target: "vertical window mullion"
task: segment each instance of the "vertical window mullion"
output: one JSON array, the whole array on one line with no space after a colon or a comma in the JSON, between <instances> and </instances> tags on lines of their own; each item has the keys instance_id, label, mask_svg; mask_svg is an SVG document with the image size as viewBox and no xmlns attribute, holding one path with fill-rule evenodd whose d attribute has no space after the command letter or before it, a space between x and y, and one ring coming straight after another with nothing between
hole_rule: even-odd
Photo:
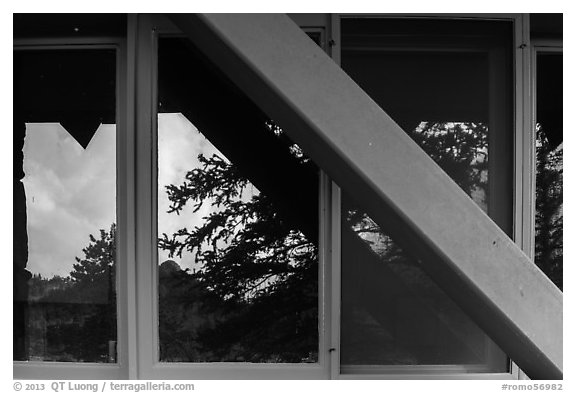
<instances>
[{"instance_id":1,"label":"vertical window mullion","mask_svg":"<svg viewBox=\"0 0 576 393\"><path fill-rule=\"evenodd\" d=\"M118 244L118 253L125 262L120 268L119 277L119 316L123 322L119 327L123 339L119 342L118 357L125 370L123 378L130 379L138 379L138 339L137 302L136 251L136 194L136 122L136 63L137 21L135 15L129 15L127 19L127 38L121 47L119 89L119 120L121 124L119 138L118 170L119 206L118 219L119 223Z\"/></svg>"},{"instance_id":2,"label":"vertical window mullion","mask_svg":"<svg viewBox=\"0 0 576 393\"><path fill-rule=\"evenodd\" d=\"M341 340L340 336L341 318L341 191L338 185L329 179L331 184L330 191L330 210L331 214L330 225L330 259L329 263L330 269L330 275L327 279L331 280L330 287L331 293L330 302L330 341L331 345L329 349L330 353L330 379L339 379L340 375ZM328 44L328 53L335 62L340 66L341 54L341 35L340 22L341 16L338 14L331 14L329 35L326 40Z\"/></svg>"},{"instance_id":3,"label":"vertical window mullion","mask_svg":"<svg viewBox=\"0 0 576 393\"><path fill-rule=\"evenodd\" d=\"M136 159L136 193L135 197L136 211L136 231L135 235L136 249L137 324L138 378L152 378L150 374L157 358L156 354L157 340L155 333L155 326L156 320L154 312L155 308L154 256L156 248L154 237L155 230L153 226L155 209L154 194L153 150L154 116L154 67L155 61L154 44L155 36L151 24L151 15L137 15L137 19L135 85Z\"/></svg>"}]
</instances>

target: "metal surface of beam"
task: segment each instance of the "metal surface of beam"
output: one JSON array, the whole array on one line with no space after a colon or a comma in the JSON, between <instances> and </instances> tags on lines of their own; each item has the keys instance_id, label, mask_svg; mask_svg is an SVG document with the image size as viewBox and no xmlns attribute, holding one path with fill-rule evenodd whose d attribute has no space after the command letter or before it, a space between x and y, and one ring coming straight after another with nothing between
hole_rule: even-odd
<instances>
[{"instance_id":1,"label":"metal surface of beam","mask_svg":"<svg viewBox=\"0 0 576 393\"><path fill-rule=\"evenodd\" d=\"M179 14L170 16L174 23L231 79L272 118L345 190L356 199L377 223L422 259L425 268L440 285L532 379L562 379L562 319L563 295L508 237L410 138L397 124L285 15L214 14L192 15Z\"/></svg>"}]
</instances>

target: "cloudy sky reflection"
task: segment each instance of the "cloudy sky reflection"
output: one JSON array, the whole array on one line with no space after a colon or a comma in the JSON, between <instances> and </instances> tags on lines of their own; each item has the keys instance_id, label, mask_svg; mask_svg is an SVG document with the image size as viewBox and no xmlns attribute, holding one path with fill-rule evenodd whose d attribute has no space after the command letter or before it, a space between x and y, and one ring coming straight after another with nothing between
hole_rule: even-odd
<instances>
[{"instance_id":1,"label":"cloudy sky reflection","mask_svg":"<svg viewBox=\"0 0 576 393\"><path fill-rule=\"evenodd\" d=\"M88 245L90 233L97 236L100 229L109 230L111 224L116 221L116 125L101 125L87 147L83 149L78 143L59 123L34 123L27 125L24 153L24 170L26 175L23 181L26 192L29 259L27 269L33 273L48 277L56 275L68 276L77 257L83 257L82 249ZM202 224L203 220L213 209L208 202L195 214L191 206L186 206L180 215L167 213L170 203L164 186L171 184L181 184L189 170L199 166L198 155L210 156L217 154L224 157L182 114L175 113L158 114L158 235L165 233L169 236L184 227L191 229ZM197 268L190 253L184 253L183 258L169 257L167 251L159 250L158 263L172 258L184 268ZM245 198L250 198L257 190L253 188L248 190Z\"/></svg>"},{"instance_id":2,"label":"cloudy sky reflection","mask_svg":"<svg viewBox=\"0 0 576 393\"><path fill-rule=\"evenodd\" d=\"M160 238L164 232L170 237L173 233L182 228L193 228L202 224L203 218L210 214L211 208L209 204L204 204L197 213L193 213L191 206L186 206L179 215L175 213L167 214L170 204L165 187L170 184L179 185L184 181L186 173L196 167L200 166L197 155L202 154L209 157L215 154L222 155L197 129L197 128L180 113L163 113L158 115L158 233ZM184 252L182 260L176 256L169 258L167 251L159 249L158 262L161 263L168 259L174 260L184 268L194 269L193 255Z\"/></svg>"},{"instance_id":3,"label":"cloudy sky reflection","mask_svg":"<svg viewBox=\"0 0 576 393\"><path fill-rule=\"evenodd\" d=\"M29 257L27 268L33 273L39 273L46 277L50 277L54 275L67 276L71 270L76 256L83 256L82 249L89 244L89 234L98 234L99 229L108 229L115 220L116 192L115 125L101 125L87 147L83 149L78 143L60 124L52 123L27 124L24 148L24 167L25 177L23 181L26 192L28 241Z\"/></svg>"}]
</instances>

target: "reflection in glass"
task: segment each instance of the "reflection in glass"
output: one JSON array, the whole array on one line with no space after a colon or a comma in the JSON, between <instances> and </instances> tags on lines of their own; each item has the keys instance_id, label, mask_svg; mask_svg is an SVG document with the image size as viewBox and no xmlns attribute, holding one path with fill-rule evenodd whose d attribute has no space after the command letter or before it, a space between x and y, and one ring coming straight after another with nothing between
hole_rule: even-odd
<instances>
[{"instance_id":1,"label":"reflection in glass","mask_svg":"<svg viewBox=\"0 0 576 393\"><path fill-rule=\"evenodd\" d=\"M342 203L342 364L347 365L398 365L467 364L469 369L480 372L490 370L483 365L492 363L493 369L506 369L506 360L484 334L429 277L423 270L419 261L404 250L381 228L355 204L350 196L343 194ZM423 122L411 134L412 138L439 163L473 199L486 211L487 179L487 129L483 124L467 123L427 123Z\"/></svg>"},{"instance_id":2,"label":"reflection in glass","mask_svg":"<svg viewBox=\"0 0 576 393\"><path fill-rule=\"evenodd\" d=\"M159 357L164 362L228 362L291 363L318 362L318 169L287 136L240 92L226 80L185 41L165 38L159 41L159 105L158 130L159 336Z\"/></svg>"},{"instance_id":3,"label":"reflection in glass","mask_svg":"<svg viewBox=\"0 0 576 393\"><path fill-rule=\"evenodd\" d=\"M15 52L14 187L14 360L77 362L116 362L116 297L115 282L116 232L115 221L116 175L115 82L115 52L111 50L83 50L63 51Z\"/></svg>"},{"instance_id":4,"label":"reflection in glass","mask_svg":"<svg viewBox=\"0 0 576 393\"><path fill-rule=\"evenodd\" d=\"M488 128L484 123L460 122L422 122L408 135L423 149L484 211L488 213Z\"/></svg>"},{"instance_id":5,"label":"reflection in glass","mask_svg":"<svg viewBox=\"0 0 576 393\"><path fill-rule=\"evenodd\" d=\"M550 279L561 289L563 288L563 157L562 84L562 54L557 52L542 52L537 54L537 92L536 101L537 113L536 136L536 181L535 262Z\"/></svg>"},{"instance_id":6,"label":"reflection in glass","mask_svg":"<svg viewBox=\"0 0 576 393\"><path fill-rule=\"evenodd\" d=\"M497 197L508 198L501 186L509 184L505 158L495 152L506 152L511 121L505 105L510 105L508 89L491 89L498 80L505 87L508 76L506 50L490 45L506 43L510 32L506 23L467 23L458 21L361 18L343 18L342 23L342 67L463 190L488 214L500 214L496 221L508 230L510 202L503 199L495 203ZM378 226L363 209L354 202L355 197L344 190L342 196L342 251L341 369L343 373L362 373L381 372L380 366L404 365L460 367L468 372L502 372L508 369L508 358L459 307L445 294L424 271L425 262L411 255L409 246L400 247L401 239L392 239L385 228ZM498 162L503 167L497 172L493 171Z\"/></svg>"}]
</instances>

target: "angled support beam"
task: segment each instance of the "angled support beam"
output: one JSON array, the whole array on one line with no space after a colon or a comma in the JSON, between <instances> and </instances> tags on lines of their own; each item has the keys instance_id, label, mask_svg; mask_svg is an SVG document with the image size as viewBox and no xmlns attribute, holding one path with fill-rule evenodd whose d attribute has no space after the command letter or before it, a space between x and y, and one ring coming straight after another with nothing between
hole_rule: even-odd
<instances>
[{"instance_id":1,"label":"angled support beam","mask_svg":"<svg viewBox=\"0 0 576 393\"><path fill-rule=\"evenodd\" d=\"M288 133L333 179L359 202L376 222L421 259L425 268L442 287L532 379L562 379L562 294L507 236L400 128L397 124L285 15L190 15L178 14L170 17L198 47Z\"/></svg>"}]
</instances>

